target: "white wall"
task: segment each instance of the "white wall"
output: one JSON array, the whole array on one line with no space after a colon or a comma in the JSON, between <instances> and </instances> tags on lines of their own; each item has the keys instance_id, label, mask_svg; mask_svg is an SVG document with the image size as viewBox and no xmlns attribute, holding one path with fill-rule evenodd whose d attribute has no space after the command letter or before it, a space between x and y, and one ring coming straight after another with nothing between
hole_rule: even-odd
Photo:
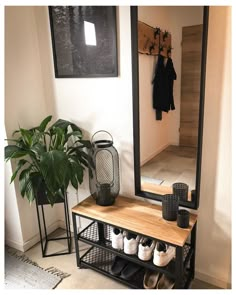
<instances>
[{"instance_id":1,"label":"white wall","mask_svg":"<svg viewBox=\"0 0 236 295\"><path fill-rule=\"evenodd\" d=\"M220 283L222 287L226 287L226 282L231 283L231 239L232 235L231 228L231 200L232 196L231 185L232 178L231 171L231 144L231 54L231 11L230 7L219 7L210 7L208 41L206 81L205 108L203 146L202 168L201 177L201 193L199 213L198 226L196 270L199 277L213 282ZM224 47L218 47L219 36Z\"/></svg>"},{"instance_id":2,"label":"white wall","mask_svg":"<svg viewBox=\"0 0 236 295\"><path fill-rule=\"evenodd\" d=\"M132 107L132 77L131 73L130 22L129 7L120 7L118 13L118 28L120 76L116 78L96 79L55 79L53 73L50 37L49 33L47 7L32 8L26 7L17 8L11 7L6 12L6 96L5 123L8 137L18 126L18 121L27 127L39 121L42 117L50 112L54 112L57 116L72 120L86 130L89 135L100 129L105 129L112 133L115 145L120 155L121 169L121 193L128 196L134 196L133 160ZM231 193L230 187L231 179L231 132L230 121L231 107L230 88L231 76L230 17L230 8L223 8L212 7L210 14L205 113L200 207L198 211L199 217L198 221L196 267L197 276L224 287L231 282L230 274L231 260ZM20 225L24 242L37 235L37 226L35 218L35 209L30 207L26 201L21 199L16 185L17 203L12 203L19 208ZM89 192L87 178L80 189L77 197L74 191L70 189L70 207L87 196ZM216 47L219 35L225 38L225 51L220 47ZM14 191L6 189L6 200L14 201ZM61 219L62 215L57 207L57 218Z\"/></svg>"},{"instance_id":3,"label":"white wall","mask_svg":"<svg viewBox=\"0 0 236 295\"><path fill-rule=\"evenodd\" d=\"M138 19L154 27L159 27L170 32L172 36L172 59L177 76L177 80L174 81L174 94L175 110L167 113L162 112L163 118L161 121L157 121L155 111L152 105L152 93L153 85L152 83L155 66L157 61L157 57L143 54L139 54L139 81L140 85L139 89L140 93L140 151L141 165L148 161L167 146L171 144L178 145L179 141L180 113L181 78L181 57L182 53L181 49L182 31L182 27L192 25L202 24L203 19L203 10L201 6L187 6L183 7L179 6L142 6L138 8Z\"/></svg>"},{"instance_id":4,"label":"white wall","mask_svg":"<svg viewBox=\"0 0 236 295\"><path fill-rule=\"evenodd\" d=\"M23 245L24 241L23 240L23 236L21 226L20 217L17 204L15 188L14 185L9 185L10 181L11 181L12 169L10 162L8 162L5 166L5 189L4 194L5 192L5 238L8 242L8 245L18 249L23 249L22 245ZM12 201L8 201L10 200L7 198L12 198Z\"/></svg>"},{"instance_id":5,"label":"white wall","mask_svg":"<svg viewBox=\"0 0 236 295\"><path fill-rule=\"evenodd\" d=\"M39 52L39 43L36 32L36 25L33 7L6 7L5 12L5 125L7 138L12 138L13 131L19 128L19 125L24 128L29 128L36 125L48 114L42 77L41 64ZM19 236L12 233L18 232L19 227L10 220L14 218L14 214L7 214L9 210L18 207L21 231L23 244L19 245L21 250L26 249L39 240L38 228L35 205L30 206L26 199L22 199L17 181L10 185L15 187L10 187L9 181L10 167L6 166L6 177L5 190L6 212L5 217L7 225L12 225L6 227L6 242L10 245L19 244ZM49 217L47 221L49 225L53 225L57 220L55 210L49 208L50 212ZM13 171L16 163L12 161Z\"/></svg>"}]
</instances>

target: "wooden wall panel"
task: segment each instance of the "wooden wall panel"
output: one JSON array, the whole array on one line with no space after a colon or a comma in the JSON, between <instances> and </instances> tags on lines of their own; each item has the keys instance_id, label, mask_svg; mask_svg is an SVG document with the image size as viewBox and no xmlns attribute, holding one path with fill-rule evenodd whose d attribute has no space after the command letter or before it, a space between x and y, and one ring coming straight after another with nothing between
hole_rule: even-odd
<instances>
[{"instance_id":1,"label":"wooden wall panel","mask_svg":"<svg viewBox=\"0 0 236 295\"><path fill-rule=\"evenodd\" d=\"M199 112L200 90L201 61L202 39L202 25L194 25L196 26L183 27L182 34L182 52L181 95L180 125L180 145L185 146L197 147L198 139L198 128Z\"/></svg>"}]
</instances>

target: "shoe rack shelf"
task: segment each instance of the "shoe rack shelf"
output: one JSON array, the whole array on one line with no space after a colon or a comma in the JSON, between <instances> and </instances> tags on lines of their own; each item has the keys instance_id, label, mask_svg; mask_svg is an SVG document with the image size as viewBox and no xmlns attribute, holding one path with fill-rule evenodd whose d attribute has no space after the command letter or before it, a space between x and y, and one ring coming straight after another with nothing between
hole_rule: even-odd
<instances>
[{"instance_id":1,"label":"shoe rack shelf","mask_svg":"<svg viewBox=\"0 0 236 295\"><path fill-rule=\"evenodd\" d=\"M91 196L79 204L72 209L77 266L81 268L85 267L93 269L101 273L127 285L131 288L143 289L143 278L146 268L163 273L175 280L175 288L180 289L188 288L194 276L195 260L195 252L196 230L197 216L191 214L190 221L190 225L188 229L182 229L176 226L176 222L164 221L161 216L161 208L160 206L125 197L119 196L113 206L104 207L96 205ZM159 267L153 264L152 260L146 262L139 259L137 255L126 255L123 251L112 248L111 243L111 231L114 226L128 231L166 243L176 248L176 257L166 267ZM120 277L111 274L110 270L116 256L122 257L143 267L131 280L126 280ZM77 233L77 223L76 216L80 216L91 220L91 223L79 233ZM91 246L82 256L80 256L79 245L79 240Z\"/></svg>"}]
</instances>

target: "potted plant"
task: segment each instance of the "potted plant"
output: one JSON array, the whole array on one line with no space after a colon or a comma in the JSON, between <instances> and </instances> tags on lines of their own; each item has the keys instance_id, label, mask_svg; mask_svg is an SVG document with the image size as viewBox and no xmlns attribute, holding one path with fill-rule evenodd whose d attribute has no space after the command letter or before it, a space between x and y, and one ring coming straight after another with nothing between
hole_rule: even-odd
<instances>
[{"instance_id":1,"label":"potted plant","mask_svg":"<svg viewBox=\"0 0 236 295\"><path fill-rule=\"evenodd\" d=\"M15 159L17 164L16 168L11 178L12 183L19 172L19 186L22 197L26 197L31 204L37 197L38 203L50 203L52 207L59 200L63 200L70 182L77 191L79 183L83 183L84 171L87 167L91 171L90 167L93 165L91 159L86 150L91 148L90 141L82 139L83 135L81 129L73 123L65 120L59 119L48 128L48 124L51 120L53 116L48 116L41 122L39 126L28 129L20 128L13 133L13 137L17 135L17 137L12 139L6 139L13 143L5 147L5 160Z\"/></svg>"}]
</instances>

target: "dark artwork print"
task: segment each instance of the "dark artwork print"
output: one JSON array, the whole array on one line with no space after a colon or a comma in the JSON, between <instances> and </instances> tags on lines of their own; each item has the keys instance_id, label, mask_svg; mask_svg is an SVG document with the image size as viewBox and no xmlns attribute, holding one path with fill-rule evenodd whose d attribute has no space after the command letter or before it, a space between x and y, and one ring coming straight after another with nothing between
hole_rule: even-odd
<instances>
[{"instance_id":1,"label":"dark artwork print","mask_svg":"<svg viewBox=\"0 0 236 295\"><path fill-rule=\"evenodd\" d=\"M117 54L116 31L116 8L112 6L53 6L49 8L54 60L55 74L56 78L86 77L113 77L118 75L117 66Z\"/></svg>"}]
</instances>

